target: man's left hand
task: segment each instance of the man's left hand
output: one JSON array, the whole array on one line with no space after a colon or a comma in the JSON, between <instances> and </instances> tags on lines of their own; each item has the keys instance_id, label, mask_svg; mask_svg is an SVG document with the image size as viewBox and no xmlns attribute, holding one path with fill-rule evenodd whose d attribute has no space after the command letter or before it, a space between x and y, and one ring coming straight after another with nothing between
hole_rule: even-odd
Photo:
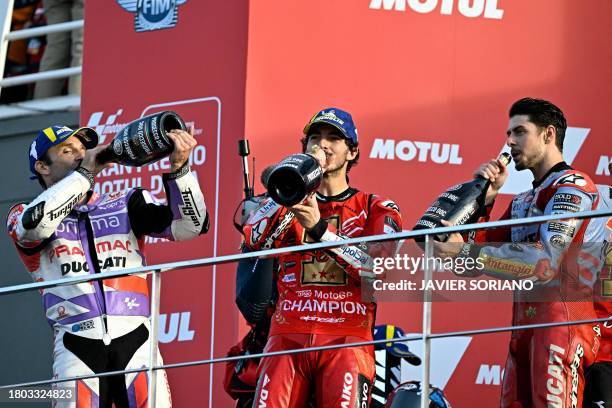
<instances>
[{"instance_id":1,"label":"man's left hand","mask_svg":"<svg viewBox=\"0 0 612 408\"><path fill-rule=\"evenodd\" d=\"M302 204L297 204L291 207L288 207L288 210L292 212L295 216L298 221L304 228L308 230L314 228L321 218L319 209L315 194L311 194Z\"/></svg>"},{"instance_id":2,"label":"man's left hand","mask_svg":"<svg viewBox=\"0 0 612 408\"><path fill-rule=\"evenodd\" d=\"M176 129L167 132L168 137L174 142L174 148L169 158L171 166L171 172L177 172L187 161L191 152L197 144L197 142L194 137L194 127L191 125L188 132Z\"/></svg>"}]
</instances>

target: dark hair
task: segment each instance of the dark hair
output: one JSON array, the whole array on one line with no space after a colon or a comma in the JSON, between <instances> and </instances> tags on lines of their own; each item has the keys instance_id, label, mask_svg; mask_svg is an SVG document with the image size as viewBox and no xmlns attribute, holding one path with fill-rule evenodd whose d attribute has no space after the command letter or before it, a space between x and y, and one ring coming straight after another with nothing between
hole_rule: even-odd
<instances>
[{"instance_id":1,"label":"dark hair","mask_svg":"<svg viewBox=\"0 0 612 408\"><path fill-rule=\"evenodd\" d=\"M509 117L511 118L516 115L528 115L531 122L535 124L538 128L543 129L551 125L555 127L556 131L556 145L561 153L563 150L563 143L567 126L566 118L560 108L548 101L541 99L526 97L514 102L509 112Z\"/></svg>"},{"instance_id":2,"label":"dark hair","mask_svg":"<svg viewBox=\"0 0 612 408\"><path fill-rule=\"evenodd\" d=\"M357 165L360 155L357 145L353 143L350 139L343 137L350 151L353 152L357 151L355 158L349 161L347 167L347 174L352 167ZM310 135L318 128L313 125L310 130L309 134L305 135L301 140L302 148L302 152L305 153Z\"/></svg>"},{"instance_id":3,"label":"dark hair","mask_svg":"<svg viewBox=\"0 0 612 408\"><path fill-rule=\"evenodd\" d=\"M52 161L48 154L48 149L38 160L48 165L52 165ZM47 186L43 179L41 175L37 173L37 180L44 190L45 188L46 190Z\"/></svg>"}]
</instances>

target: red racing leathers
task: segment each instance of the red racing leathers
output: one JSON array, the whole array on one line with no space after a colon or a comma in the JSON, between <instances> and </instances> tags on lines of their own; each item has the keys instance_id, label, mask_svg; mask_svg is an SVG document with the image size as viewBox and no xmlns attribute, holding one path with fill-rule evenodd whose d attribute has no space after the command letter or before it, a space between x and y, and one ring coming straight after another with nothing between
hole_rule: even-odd
<instances>
[{"instance_id":1,"label":"red racing leathers","mask_svg":"<svg viewBox=\"0 0 612 408\"><path fill-rule=\"evenodd\" d=\"M606 250L606 261L597 280L594 292L595 306L595 310L600 318L612 318L612 218L607 217L595 219L605 225L605 239L608 244ZM602 325L602 333L601 344L596 361L612 363L612 322L604 322ZM600 209L608 209L612 208L612 186L600 186L599 188L601 199Z\"/></svg>"},{"instance_id":2,"label":"red racing leathers","mask_svg":"<svg viewBox=\"0 0 612 408\"><path fill-rule=\"evenodd\" d=\"M601 342L595 363L586 372L586 387L584 397L584 407L590 407L602 406L607 407L612 406L612 321L608 321L601 324ZM608 217L594 219L594 221L605 225L605 238L607 243L605 255L605 263L597 279L594 292L594 298L595 310L599 318L612 318L612 218ZM599 188L601 199L599 209L612 209L612 186L602 185Z\"/></svg>"},{"instance_id":3,"label":"red racing leathers","mask_svg":"<svg viewBox=\"0 0 612 408\"><path fill-rule=\"evenodd\" d=\"M367 293L367 277L371 277L372 257L394 255L396 243L382 243L365 246L346 246L326 251L313 251L283 254L278 258L279 270L277 282L278 298L265 351L269 352L332 344L341 344L372 339L376 305ZM352 347L323 352L302 353L264 358L260 366L255 406L280 407L304 406L312 387L315 391L317 407L340 406L366 406L375 373L373 347ZM316 196L322 221L307 233L290 212L270 199L263 202L244 226L245 244L252 250L257 250L401 231L401 218L398 207L389 200L350 188L335 197Z\"/></svg>"},{"instance_id":4,"label":"red racing leathers","mask_svg":"<svg viewBox=\"0 0 612 408\"><path fill-rule=\"evenodd\" d=\"M476 234L476 241L502 244L483 246L465 245L462 254L481 258L485 264L484 274L507 279L528 279L534 282L534 290L514 292L513 325L519 325L593 319L597 318L592 301L593 285L602 261L599 256L603 245L603 225L592 220L565 219L538 224L523 225L483 231ZM599 346L600 324L586 324L513 331L504 375L501 399L501 407L582 407L585 368L594 362ZM511 219L594 210L600 200L597 188L587 175L561 162L553 167L540 182L534 182L534 188L514 197L502 219Z\"/></svg>"}]
</instances>

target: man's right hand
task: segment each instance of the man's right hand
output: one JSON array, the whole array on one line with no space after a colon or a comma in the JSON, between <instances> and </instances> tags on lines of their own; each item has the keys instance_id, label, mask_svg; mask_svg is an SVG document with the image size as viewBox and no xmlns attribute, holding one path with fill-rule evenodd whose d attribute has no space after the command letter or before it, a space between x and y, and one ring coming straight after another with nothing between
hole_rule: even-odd
<instances>
[{"instance_id":1,"label":"man's right hand","mask_svg":"<svg viewBox=\"0 0 612 408\"><path fill-rule=\"evenodd\" d=\"M499 159L493 159L490 161L483 164L475 171L474 176L481 176L491 181L491 183L485 197L485 205L489 205L492 204L508 176L508 171L506 166Z\"/></svg>"},{"instance_id":2,"label":"man's right hand","mask_svg":"<svg viewBox=\"0 0 612 408\"><path fill-rule=\"evenodd\" d=\"M96 156L108 146L106 145L100 145L94 148L86 150L83 158L81 162L80 166L88 170L95 176L105 169L110 167L114 164L111 162L103 164L100 163L96 160Z\"/></svg>"}]
</instances>

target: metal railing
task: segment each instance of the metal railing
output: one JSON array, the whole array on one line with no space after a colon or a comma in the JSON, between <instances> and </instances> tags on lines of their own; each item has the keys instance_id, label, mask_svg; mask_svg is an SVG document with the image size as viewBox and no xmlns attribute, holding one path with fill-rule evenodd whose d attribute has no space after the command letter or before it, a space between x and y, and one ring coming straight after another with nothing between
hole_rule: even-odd
<instances>
[{"instance_id":1,"label":"metal railing","mask_svg":"<svg viewBox=\"0 0 612 408\"><path fill-rule=\"evenodd\" d=\"M46 385L91 378L148 371L150 376L149 389L150 406L155 406L156 389L156 372L161 369L169 369L219 363L253 358L327 350L349 347L408 341L422 340L424 354L422 360L422 406L426 407L429 403L430 343L431 339L469 335L476 335L526 329L532 329L612 321L612 318L560 322L489 328L431 334L431 290L424 290L423 334L391 339L377 340L307 348L238 356L214 358L161 365L157 365L159 310L159 302L161 290L161 274L169 271L234 262L251 258L276 256L286 253L330 249L353 244L401 240L418 237L425 237L425 256L431 256L433 252L433 241L430 237L435 234L440 234L533 224L562 219L582 219L612 216L612 209L604 209L566 214L541 216L431 229L361 237L332 242L318 243L206 258L133 268L80 277L73 277L43 282L36 282L0 288L0 295L14 294L29 291L126 276L137 274L148 273L152 274L150 353L148 367L64 378L0 385L0 389ZM432 280L431 263L425 262L425 282Z\"/></svg>"},{"instance_id":2,"label":"metal railing","mask_svg":"<svg viewBox=\"0 0 612 408\"><path fill-rule=\"evenodd\" d=\"M35 37L52 33L70 31L84 28L84 20L78 20L39 27L10 32L13 5L15 0L5 0L4 6L0 6L0 72L2 76L0 79L0 94L3 87L9 87L32 83L43 80L63 78L82 74L82 66L66 68L16 76L8 78L4 78L4 71L9 41L17 40Z\"/></svg>"}]
</instances>

